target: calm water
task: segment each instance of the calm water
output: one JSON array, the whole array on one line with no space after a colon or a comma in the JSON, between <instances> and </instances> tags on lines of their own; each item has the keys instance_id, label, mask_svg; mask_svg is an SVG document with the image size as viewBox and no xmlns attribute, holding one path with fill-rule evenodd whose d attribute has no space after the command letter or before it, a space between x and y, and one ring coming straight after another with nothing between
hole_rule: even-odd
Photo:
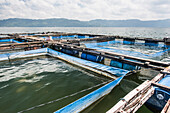
<instances>
[{"instance_id":1,"label":"calm water","mask_svg":"<svg viewBox=\"0 0 170 113\"><path fill-rule=\"evenodd\" d=\"M109 79L98 75L83 69L79 68L57 59L50 57L41 57L39 58L33 58L27 59L17 60L10 62L1 62L0 65L0 111L4 113L13 113L27 109L31 107L51 101L74 93L79 91L96 85L109 80ZM113 35L146 37L159 38L170 37L170 28L57 28L53 27L39 28L36 27L32 28L6 28L0 28L0 33L4 33L39 32L53 31L60 32L72 32L85 33L100 34ZM84 113L103 113L110 109L114 105L123 97L129 92L140 84L147 79L150 79L157 74L151 71L147 71L140 74L134 74L128 77L126 77L121 81L120 85L113 89L111 93L84 111ZM53 112L56 110L66 105L83 96L96 89L95 87L93 90L83 92L72 97L62 100L28 111L28 113L40 113L38 112L47 113ZM152 113L144 106L136 113L141 113L145 112L148 113ZM151 76L146 76L144 75L153 75ZM123 48L127 47L121 46Z\"/></svg>"}]
</instances>

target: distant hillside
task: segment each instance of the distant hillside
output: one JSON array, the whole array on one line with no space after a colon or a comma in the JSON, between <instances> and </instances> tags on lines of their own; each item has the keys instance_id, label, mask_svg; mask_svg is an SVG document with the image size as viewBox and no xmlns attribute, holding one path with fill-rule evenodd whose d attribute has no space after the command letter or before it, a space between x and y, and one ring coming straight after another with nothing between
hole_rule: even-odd
<instances>
[{"instance_id":1,"label":"distant hillside","mask_svg":"<svg viewBox=\"0 0 170 113\"><path fill-rule=\"evenodd\" d=\"M27 19L11 18L12 19L8 19L0 20L0 27L170 27L170 19L163 20L147 21L143 21L135 19L127 20L103 20L99 19L88 21L83 21L67 19L62 18L48 19Z\"/></svg>"}]
</instances>

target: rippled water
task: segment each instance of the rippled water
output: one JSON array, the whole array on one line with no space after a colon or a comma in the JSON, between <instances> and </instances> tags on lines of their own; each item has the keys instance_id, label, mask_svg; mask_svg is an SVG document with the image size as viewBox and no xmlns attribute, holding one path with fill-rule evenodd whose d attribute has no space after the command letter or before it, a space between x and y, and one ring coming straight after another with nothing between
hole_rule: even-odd
<instances>
[{"instance_id":1,"label":"rippled water","mask_svg":"<svg viewBox=\"0 0 170 113\"><path fill-rule=\"evenodd\" d=\"M170 37L170 28L153 28L135 27L0 27L0 33L14 33L33 32L49 32L47 31L53 32L51 31L57 32L61 32L78 33L85 33L96 34L113 35L127 36L134 37L141 37L154 38L158 38L158 39L166 37Z\"/></svg>"},{"instance_id":2,"label":"rippled water","mask_svg":"<svg viewBox=\"0 0 170 113\"><path fill-rule=\"evenodd\" d=\"M34 106L54 100L79 91L96 85L109 80L109 79L98 75L83 69L79 68L57 59L50 57L35 57L37 58L22 59L18 60L14 60L10 62L0 62L0 111L4 113L13 113L27 109ZM91 33L94 34L119 35L124 36L161 38L165 37L170 36L170 28L54 28L49 27L43 28L10 28L4 27L6 28L0 28L0 33L31 32L44 32L48 31L65 32ZM144 81L152 78L157 74L156 72L148 71L147 70L143 73L139 74L134 74L130 76L124 78L121 82L119 86L115 87L111 93L82 112L84 113L103 113L110 109L114 105L123 97L129 92L140 84ZM58 109L91 92L92 90L86 91L75 96L56 102L28 111L28 113L37 113L41 112L44 113L48 113L53 112ZM161 49L149 49L141 47L136 48L130 47L127 48L127 45L111 45L115 50L118 46L121 49L134 50L148 54L153 53L159 52ZM136 113L141 113L145 112L150 113L150 111L144 106ZM144 76L146 75L152 75L150 76Z\"/></svg>"},{"instance_id":3,"label":"rippled water","mask_svg":"<svg viewBox=\"0 0 170 113\"><path fill-rule=\"evenodd\" d=\"M108 81L109 79L95 74L74 66L66 63L60 60L50 57L42 57L38 58L35 58L15 60L10 62L1 62L0 65L0 111L3 111L3 113L8 113L21 111L37 105L51 101L74 93L82 90L96 85L105 81ZM89 108L84 111L84 113L101 113L105 112L111 108L116 102L130 91L145 80L149 78L141 75L137 76L138 75L131 75L133 76L127 77L123 80L119 86L118 86L108 95L97 104L97 103L93 105ZM39 112L46 113L53 112L58 109L68 104L92 91L91 89L90 91L86 91L75 96L66 98L66 99L56 102L28 111L28 113L35 113ZM141 111L145 111L149 112L144 106ZM139 112L140 113L140 109Z\"/></svg>"},{"instance_id":4,"label":"rippled water","mask_svg":"<svg viewBox=\"0 0 170 113\"><path fill-rule=\"evenodd\" d=\"M22 59L23 60L12 61L11 63L7 62L1 62L0 65L0 111L3 111L3 113L12 113L24 110L30 107L44 103L64 96L74 93L79 91L93 86L100 83L108 80L107 78L103 78L101 77L95 76L92 74L84 71L78 68L61 61L54 58L48 57L50 58L38 58L26 60ZM30 113L36 112L34 113L41 112L45 113L48 112L53 112L56 110L78 98L90 92L88 91L85 92L77 95L59 102L56 102L52 104L31 110Z\"/></svg>"}]
</instances>

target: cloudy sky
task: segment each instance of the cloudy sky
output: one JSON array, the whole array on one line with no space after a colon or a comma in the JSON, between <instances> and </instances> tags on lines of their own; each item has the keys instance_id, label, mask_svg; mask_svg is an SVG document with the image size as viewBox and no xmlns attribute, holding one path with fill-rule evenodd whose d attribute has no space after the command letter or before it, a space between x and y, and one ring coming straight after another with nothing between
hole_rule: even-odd
<instances>
[{"instance_id":1,"label":"cloudy sky","mask_svg":"<svg viewBox=\"0 0 170 113\"><path fill-rule=\"evenodd\" d=\"M83 20L102 19L116 20L121 19L121 20L128 19L134 19L149 20L166 19L170 18L170 0L0 0L0 19L15 18L26 18L35 19L56 18L63 18L74 19Z\"/></svg>"}]
</instances>

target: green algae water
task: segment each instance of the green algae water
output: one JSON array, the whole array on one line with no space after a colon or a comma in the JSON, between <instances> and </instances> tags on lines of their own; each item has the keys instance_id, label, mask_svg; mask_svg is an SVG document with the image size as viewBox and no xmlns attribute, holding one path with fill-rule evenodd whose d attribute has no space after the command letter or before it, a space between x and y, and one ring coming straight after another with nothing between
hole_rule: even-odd
<instances>
[{"instance_id":1,"label":"green algae water","mask_svg":"<svg viewBox=\"0 0 170 113\"><path fill-rule=\"evenodd\" d=\"M74 96L68 97L64 99L59 101L53 102L55 100L80 91L94 86L102 83L109 80L109 79L72 65L55 58L44 56L45 57L41 57L25 59L14 60L10 62L1 62L0 65L0 110L4 113L11 113L20 112L25 110L29 108L35 107L31 110L26 111L26 113L49 113L53 112L87 94L91 92L96 89L96 88L77 94ZM141 75L135 76L137 75L133 75L126 77L121 81L120 85L114 88L111 93L88 108L82 112L87 113L103 113L110 109L114 105L124 96L129 92L136 87L145 80L150 78ZM138 112L142 112L145 111L149 112L150 111L143 106ZM36 108L37 105L41 105L50 102L52 103L45 105Z\"/></svg>"},{"instance_id":2,"label":"green algae water","mask_svg":"<svg viewBox=\"0 0 170 113\"><path fill-rule=\"evenodd\" d=\"M43 58L39 57L41 58L28 59L30 60L24 59L8 62L1 62L0 65L0 110L4 113L13 113L17 112L22 111L31 107L51 101L55 100L62 97L69 95L88 88L103 82L109 80L109 79L96 76L80 69L55 58L47 57ZM34 113L41 112L45 113L49 112L53 112L58 109L68 104L94 90L95 89L92 90L83 92L74 96L70 97L67 98L57 102L37 108L34 109L27 112Z\"/></svg>"}]
</instances>

